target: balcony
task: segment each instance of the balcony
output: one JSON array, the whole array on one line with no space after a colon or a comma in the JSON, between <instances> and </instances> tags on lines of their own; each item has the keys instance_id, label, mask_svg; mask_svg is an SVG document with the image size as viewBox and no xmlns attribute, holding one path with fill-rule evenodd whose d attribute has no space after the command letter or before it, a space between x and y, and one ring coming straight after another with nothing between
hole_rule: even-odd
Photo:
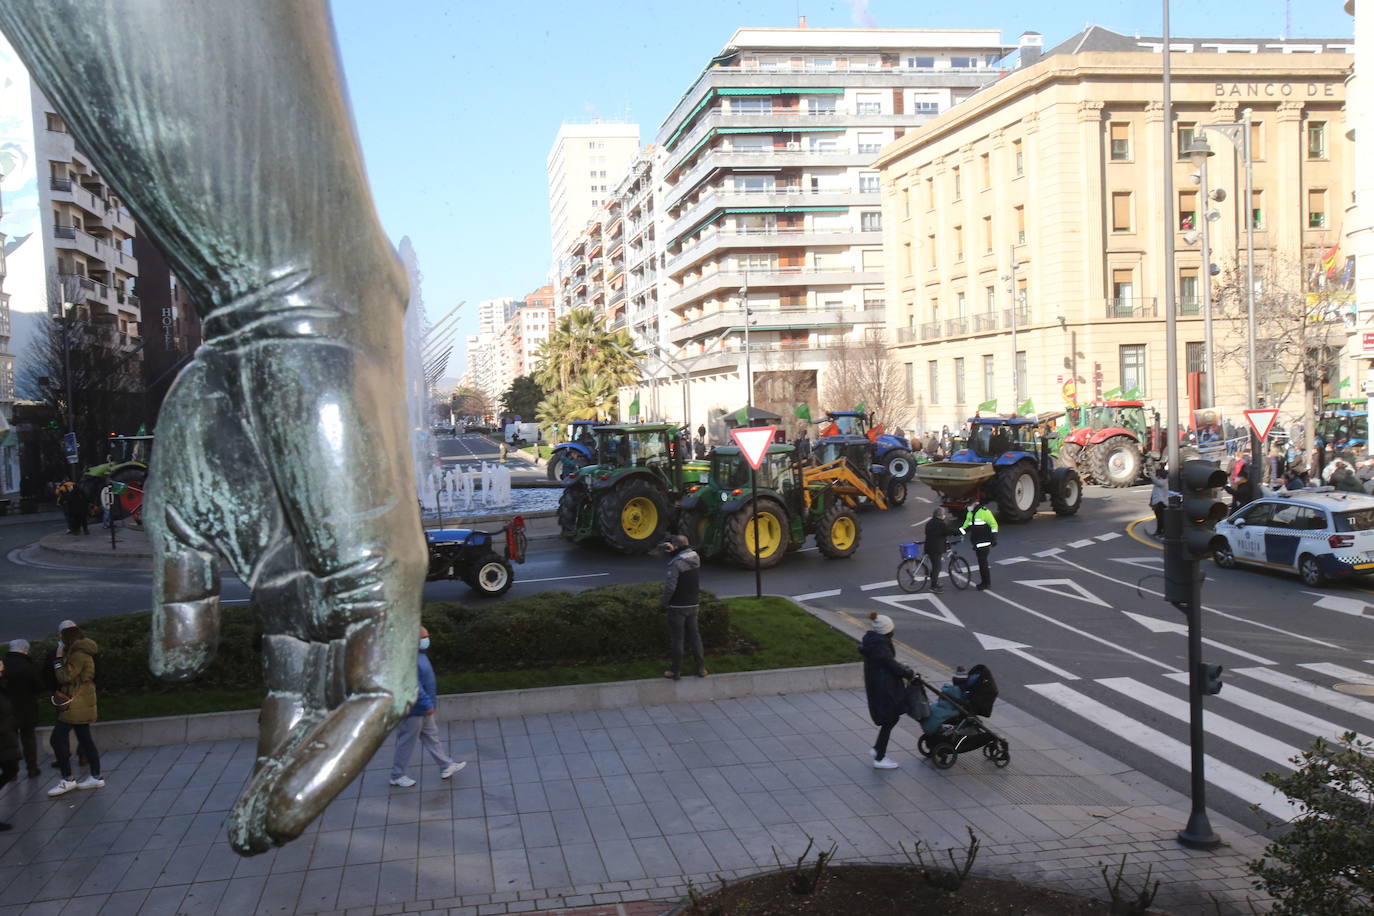
<instances>
[{"instance_id":1,"label":"balcony","mask_svg":"<svg viewBox=\"0 0 1374 916\"><path fill-rule=\"evenodd\" d=\"M969 327L969 319L966 317L957 317L944 320L944 336L951 337L967 335Z\"/></svg>"},{"instance_id":2,"label":"balcony","mask_svg":"<svg viewBox=\"0 0 1374 916\"><path fill-rule=\"evenodd\" d=\"M937 339L941 336L942 323L939 321L925 322L920 327L920 339L923 341Z\"/></svg>"},{"instance_id":3,"label":"balcony","mask_svg":"<svg viewBox=\"0 0 1374 916\"><path fill-rule=\"evenodd\" d=\"M1009 329L1013 327L1013 319L1016 327L1023 327L1031 324L1031 311L1028 305L1022 305L1014 309L1006 309L1002 311L1002 328Z\"/></svg>"},{"instance_id":4,"label":"balcony","mask_svg":"<svg viewBox=\"0 0 1374 916\"><path fill-rule=\"evenodd\" d=\"M804 167L810 165L839 166L866 166L871 164L873 156L865 154L861 155L848 149L824 150L806 149L797 144L796 148L728 150L713 148L706 150L697 164L677 176L663 201L664 207L670 207L697 184L703 177L715 169L738 168L771 168ZM665 170L665 177L672 173Z\"/></svg>"},{"instance_id":5,"label":"balcony","mask_svg":"<svg viewBox=\"0 0 1374 916\"><path fill-rule=\"evenodd\" d=\"M1157 317L1156 299L1152 298L1136 298L1121 297L1105 299L1105 317L1109 319L1148 319Z\"/></svg>"},{"instance_id":6,"label":"balcony","mask_svg":"<svg viewBox=\"0 0 1374 916\"><path fill-rule=\"evenodd\" d=\"M666 262L664 269L666 274L672 275L706 259L721 250L754 249L770 250L782 247L827 246L846 246L881 243L881 234L854 230L816 230L801 228L778 228L759 227L755 228L721 229L708 230Z\"/></svg>"},{"instance_id":7,"label":"balcony","mask_svg":"<svg viewBox=\"0 0 1374 916\"><path fill-rule=\"evenodd\" d=\"M766 288L800 286L834 286L875 285L883 282L883 273L879 270L866 271L850 267L815 267L801 266L743 271L738 269L727 269L718 271L687 283L668 297L670 308L722 290L736 291L746 285L756 288Z\"/></svg>"},{"instance_id":8,"label":"balcony","mask_svg":"<svg viewBox=\"0 0 1374 916\"><path fill-rule=\"evenodd\" d=\"M686 205L679 216L665 227L665 238L673 239L699 222L714 209L726 207L878 206L880 202L878 189L830 188L805 188L798 186L749 190L715 187L707 189L698 200Z\"/></svg>"},{"instance_id":9,"label":"balcony","mask_svg":"<svg viewBox=\"0 0 1374 916\"><path fill-rule=\"evenodd\" d=\"M915 342L918 338L918 328L914 326L906 326L897 328L896 337L896 342L899 344Z\"/></svg>"},{"instance_id":10,"label":"balcony","mask_svg":"<svg viewBox=\"0 0 1374 916\"><path fill-rule=\"evenodd\" d=\"M973 315L973 327L975 332L994 331L998 328L998 317L996 312L985 312Z\"/></svg>"},{"instance_id":11,"label":"balcony","mask_svg":"<svg viewBox=\"0 0 1374 916\"><path fill-rule=\"evenodd\" d=\"M752 309L755 322L752 326L755 330L828 327L847 327L859 324L877 324L881 319L850 309L804 309L756 309ZM712 334L731 328L743 328L743 316L740 308L726 308L684 322L668 330L668 340L677 343Z\"/></svg>"},{"instance_id":12,"label":"balcony","mask_svg":"<svg viewBox=\"0 0 1374 916\"><path fill-rule=\"evenodd\" d=\"M1199 316L1201 313L1201 302L1196 298L1182 298L1177 301L1177 314L1180 316Z\"/></svg>"}]
</instances>

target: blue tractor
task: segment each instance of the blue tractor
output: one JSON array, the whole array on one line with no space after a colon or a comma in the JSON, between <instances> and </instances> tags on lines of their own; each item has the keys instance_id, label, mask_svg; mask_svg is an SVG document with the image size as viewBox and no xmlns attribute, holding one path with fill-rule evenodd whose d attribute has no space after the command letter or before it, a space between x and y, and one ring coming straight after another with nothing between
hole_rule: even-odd
<instances>
[{"instance_id":1,"label":"blue tractor","mask_svg":"<svg viewBox=\"0 0 1374 916\"><path fill-rule=\"evenodd\" d=\"M606 425L606 421L596 420L574 420L569 425L568 434L569 440L555 446L547 463L546 472L549 480L560 481L568 481L575 477L578 471L585 467L598 463L597 442L593 430L597 427Z\"/></svg>"},{"instance_id":2,"label":"blue tractor","mask_svg":"<svg viewBox=\"0 0 1374 916\"><path fill-rule=\"evenodd\" d=\"M818 440L817 445L825 441L827 432L837 431L841 436L860 436L868 438L873 447L872 461L867 463L882 465L890 479L906 483L915 475L916 463L910 441L905 437L879 431L877 435L869 436L873 418L869 414L856 411L827 411L826 416L829 423Z\"/></svg>"},{"instance_id":3,"label":"blue tractor","mask_svg":"<svg viewBox=\"0 0 1374 916\"><path fill-rule=\"evenodd\" d=\"M1000 521L1014 523L1030 521L1043 499L1048 498L1056 514L1062 516L1074 515L1081 505L1082 483L1077 471L1070 467L1057 467L1049 452L1049 434L1036 420L1027 418L975 417L969 420L969 433L965 447L955 452L948 461L922 464L917 475L943 496L946 507L956 510L966 509L976 497L995 504L994 511Z\"/></svg>"}]
</instances>

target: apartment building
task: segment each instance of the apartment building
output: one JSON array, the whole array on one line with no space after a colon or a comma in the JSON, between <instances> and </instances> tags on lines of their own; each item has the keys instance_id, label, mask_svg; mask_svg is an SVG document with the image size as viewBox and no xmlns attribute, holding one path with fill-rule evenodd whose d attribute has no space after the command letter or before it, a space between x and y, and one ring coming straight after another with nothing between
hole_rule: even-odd
<instances>
[{"instance_id":1,"label":"apartment building","mask_svg":"<svg viewBox=\"0 0 1374 916\"><path fill-rule=\"evenodd\" d=\"M886 311L881 201L875 160L882 147L976 93L1005 72L998 63L1011 51L995 30L763 29L739 29L684 94L658 131L656 207L659 221L661 340L682 371L691 378L692 423L710 422L742 405L746 396L744 307L749 308L753 401L783 412L802 402L823 406L828 388L827 372L837 350L884 331Z\"/></svg>"},{"instance_id":2,"label":"apartment building","mask_svg":"<svg viewBox=\"0 0 1374 916\"><path fill-rule=\"evenodd\" d=\"M1083 401L1115 388L1137 391L1160 408L1166 389L1164 283L1175 283L1179 320L1179 366L1191 374L1205 370L1199 227L1207 218L1220 285L1243 259L1246 218L1253 220L1261 298L1283 286L1308 303L1310 321L1329 329L1329 343L1341 348L1354 325L1350 294L1341 291L1341 212L1349 194L1347 167L1354 153L1345 131L1345 81L1351 62L1349 41L1173 38L1173 97L1176 116L1170 150L1176 196L1173 226L1163 222L1164 120L1160 98L1161 40L1123 36L1094 26L884 149L876 164L882 173L884 235L892 256L886 273L887 324L895 358L904 368L910 425L923 429L961 425L980 403L995 400L1004 413L1029 398L1040 411L1063 405L1066 389ZM1214 379L1217 403L1235 416L1246 401L1246 379L1233 324L1216 323ZM1246 107L1252 115L1253 194L1245 202L1240 156L1225 135L1205 127L1239 122ZM1210 143L1209 185L1226 193L1224 202L1200 200L1194 165L1185 152L1200 135ZM1294 379L1263 365L1258 378L1272 401L1287 395ZM1173 247L1177 274L1165 279L1164 253Z\"/></svg>"},{"instance_id":3,"label":"apartment building","mask_svg":"<svg viewBox=\"0 0 1374 916\"><path fill-rule=\"evenodd\" d=\"M560 127L546 160L552 264L560 263L573 239L583 228L595 210L605 203L639 151L639 128L637 124L598 121L581 124L565 123Z\"/></svg>"},{"instance_id":4,"label":"apartment building","mask_svg":"<svg viewBox=\"0 0 1374 916\"><path fill-rule=\"evenodd\" d=\"M500 368L496 384L500 393L505 393L516 378L531 373L535 366L535 354L542 343L548 338L553 322L552 286L544 286L516 304L500 333L497 346Z\"/></svg>"},{"instance_id":5,"label":"apartment building","mask_svg":"<svg viewBox=\"0 0 1374 916\"><path fill-rule=\"evenodd\" d=\"M1363 381L1363 392L1374 398L1374 359L1374 161L1368 156L1353 156L1351 164L1351 181L1354 192L1345 214L1346 236L1352 256L1356 257L1355 290L1357 314L1357 338L1355 350L1362 362L1355 376ZM1374 66L1374 7L1366 6L1362 13L1356 7L1356 0L1346 0L1345 10L1354 16L1354 64L1347 82L1347 139L1353 143L1360 137L1367 143L1374 137L1374 81L1367 69Z\"/></svg>"}]
</instances>

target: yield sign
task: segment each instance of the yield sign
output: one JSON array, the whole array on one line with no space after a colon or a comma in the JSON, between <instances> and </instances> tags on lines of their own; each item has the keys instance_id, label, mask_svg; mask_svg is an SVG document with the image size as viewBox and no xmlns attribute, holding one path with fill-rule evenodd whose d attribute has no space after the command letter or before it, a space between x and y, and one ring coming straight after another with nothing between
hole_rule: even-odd
<instances>
[{"instance_id":1,"label":"yield sign","mask_svg":"<svg viewBox=\"0 0 1374 916\"><path fill-rule=\"evenodd\" d=\"M1278 409L1257 409L1253 410L1245 410L1244 414L1249 424L1258 437L1262 441L1266 439L1273 425L1278 414Z\"/></svg>"},{"instance_id":2,"label":"yield sign","mask_svg":"<svg viewBox=\"0 0 1374 916\"><path fill-rule=\"evenodd\" d=\"M776 430L772 427L732 428L731 435L752 468L758 469L770 443L773 441Z\"/></svg>"}]
</instances>

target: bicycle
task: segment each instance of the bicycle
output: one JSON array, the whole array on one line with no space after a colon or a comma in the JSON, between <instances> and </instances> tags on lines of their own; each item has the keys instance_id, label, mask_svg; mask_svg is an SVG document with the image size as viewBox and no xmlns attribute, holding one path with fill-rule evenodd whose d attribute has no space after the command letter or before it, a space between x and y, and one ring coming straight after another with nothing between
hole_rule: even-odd
<instances>
[{"instance_id":1,"label":"bicycle","mask_svg":"<svg viewBox=\"0 0 1374 916\"><path fill-rule=\"evenodd\" d=\"M923 551L923 542L904 542L898 545L902 558L897 570L897 583L902 590L909 593L923 592L932 586L929 556ZM957 536L948 540L942 558L942 566L946 571L950 582L959 590L965 589L973 582L969 562L953 550L963 539Z\"/></svg>"}]
</instances>

